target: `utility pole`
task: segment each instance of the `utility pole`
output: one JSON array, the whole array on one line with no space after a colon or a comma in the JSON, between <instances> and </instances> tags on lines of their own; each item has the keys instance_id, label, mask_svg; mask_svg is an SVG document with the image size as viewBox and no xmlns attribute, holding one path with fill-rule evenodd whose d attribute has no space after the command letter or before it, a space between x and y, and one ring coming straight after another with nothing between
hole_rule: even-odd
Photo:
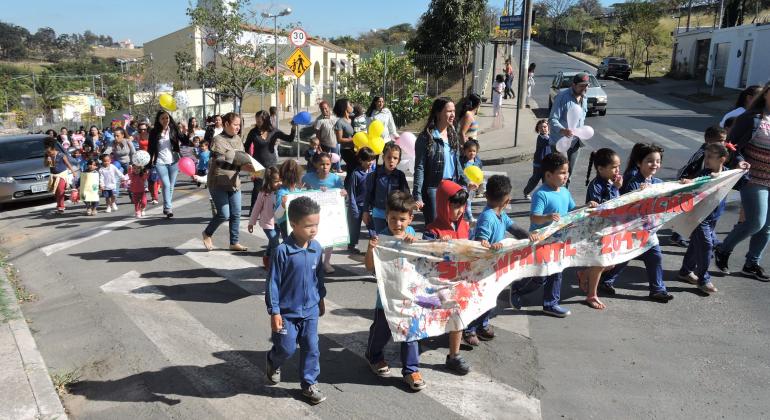
<instances>
[{"instance_id":1,"label":"utility pole","mask_svg":"<svg viewBox=\"0 0 770 420\"><path fill-rule=\"evenodd\" d=\"M526 88L526 84L528 76L529 57L531 32L532 8L532 0L525 0L522 11L523 25L521 38L519 73L519 82L516 113L516 119L514 141L514 147L517 147L520 110L525 102Z\"/></svg>"},{"instance_id":2,"label":"utility pole","mask_svg":"<svg viewBox=\"0 0 770 420\"><path fill-rule=\"evenodd\" d=\"M386 95L386 88L387 68L387 57L390 47L388 46L386 51L384 52L383 59L384 66L383 75L383 89L382 93L383 101Z\"/></svg>"}]
</instances>

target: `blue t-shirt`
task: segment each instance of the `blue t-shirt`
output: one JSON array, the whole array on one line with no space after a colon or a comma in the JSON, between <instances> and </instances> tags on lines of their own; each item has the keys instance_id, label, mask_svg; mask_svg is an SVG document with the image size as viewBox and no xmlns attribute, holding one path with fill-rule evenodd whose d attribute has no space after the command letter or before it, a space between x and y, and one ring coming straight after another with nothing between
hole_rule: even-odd
<instances>
[{"instance_id":1,"label":"blue t-shirt","mask_svg":"<svg viewBox=\"0 0 770 420\"><path fill-rule=\"evenodd\" d=\"M448 143L442 139L439 131L435 129L432 134L434 141L440 142L443 146L444 162L443 173L442 177L445 179L453 179L455 174L455 168L454 151L450 147Z\"/></svg>"},{"instance_id":2,"label":"blue t-shirt","mask_svg":"<svg viewBox=\"0 0 770 420\"><path fill-rule=\"evenodd\" d=\"M299 191L299 189L295 189L291 190L288 187L282 186L276 191L276 200L274 206L274 211L276 211L281 204L283 197L287 195L288 193L293 192ZM288 210L287 208L282 217L278 218L277 216L275 219L275 223L278 224L282 223L287 220Z\"/></svg>"},{"instance_id":3,"label":"blue t-shirt","mask_svg":"<svg viewBox=\"0 0 770 420\"><path fill-rule=\"evenodd\" d=\"M307 188L316 190L322 187L329 189L336 188L340 188L340 189L344 187L342 178L340 178L337 174L333 173L329 173L323 180L319 179L317 172L308 172L303 176L302 181L305 184Z\"/></svg>"},{"instance_id":4,"label":"blue t-shirt","mask_svg":"<svg viewBox=\"0 0 770 420\"><path fill-rule=\"evenodd\" d=\"M376 302L376 309L384 309L382 303L378 287L377 291ZM409 235L416 236L416 233L412 226L408 226L405 230L406 234ZM391 231L390 231L389 227L385 227L385 228L378 232L378 234L387 235L392 235Z\"/></svg>"},{"instance_id":5,"label":"blue t-shirt","mask_svg":"<svg viewBox=\"0 0 770 420\"><path fill-rule=\"evenodd\" d=\"M540 216L555 213L563 216L567 214L576 207L575 203L568 189L564 187L559 188L557 192L545 183L533 194L531 208L531 214ZM530 228L530 232L548 225L552 222L547 223L539 224L531 223Z\"/></svg>"},{"instance_id":6,"label":"blue t-shirt","mask_svg":"<svg viewBox=\"0 0 770 420\"><path fill-rule=\"evenodd\" d=\"M505 237L505 233L515 224L504 211L499 216L493 208L486 207L478 217L476 226L473 235L473 240L479 241L486 240L491 244L501 242Z\"/></svg>"},{"instance_id":7,"label":"blue t-shirt","mask_svg":"<svg viewBox=\"0 0 770 420\"><path fill-rule=\"evenodd\" d=\"M201 171L203 170L207 170L208 168L209 161L210 157L210 150L205 150L207 151L200 151L198 157L198 159L197 170Z\"/></svg>"}]
</instances>

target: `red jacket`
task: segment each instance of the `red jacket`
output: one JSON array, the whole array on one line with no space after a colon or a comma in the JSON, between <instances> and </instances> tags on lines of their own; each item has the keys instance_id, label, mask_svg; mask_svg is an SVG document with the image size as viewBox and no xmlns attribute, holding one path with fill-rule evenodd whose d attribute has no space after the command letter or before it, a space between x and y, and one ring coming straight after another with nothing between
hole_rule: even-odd
<instances>
[{"instance_id":1,"label":"red jacket","mask_svg":"<svg viewBox=\"0 0 770 420\"><path fill-rule=\"evenodd\" d=\"M449 235L453 239L468 239L470 230L469 222L464 219L464 210L458 220L451 220L451 208L448 199L459 191L463 189L460 185L448 180L444 180L438 185L436 196L436 219L426 227L427 231L432 234L438 239L444 236ZM456 228L452 227L454 222Z\"/></svg>"}]
</instances>

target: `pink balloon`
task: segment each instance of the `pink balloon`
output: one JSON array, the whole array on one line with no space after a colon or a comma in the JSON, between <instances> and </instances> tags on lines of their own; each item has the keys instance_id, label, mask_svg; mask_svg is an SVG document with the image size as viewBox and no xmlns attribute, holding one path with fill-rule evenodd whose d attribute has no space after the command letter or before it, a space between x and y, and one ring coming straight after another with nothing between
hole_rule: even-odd
<instances>
[{"instance_id":1,"label":"pink balloon","mask_svg":"<svg viewBox=\"0 0 770 420\"><path fill-rule=\"evenodd\" d=\"M405 155L414 156L415 154L415 150L416 136L410 132L406 131L401 133L396 143L401 147Z\"/></svg>"},{"instance_id":2,"label":"pink balloon","mask_svg":"<svg viewBox=\"0 0 770 420\"><path fill-rule=\"evenodd\" d=\"M337 163L340 161L340 157L338 154L334 153L330 153L331 158L331 162L333 163Z\"/></svg>"},{"instance_id":3,"label":"pink balloon","mask_svg":"<svg viewBox=\"0 0 770 420\"><path fill-rule=\"evenodd\" d=\"M178 165L180 171L185 174L189 176L193 176L196 172L195 163L190 157L184 157L179 160Z\"/></svg>"}]
</instances>

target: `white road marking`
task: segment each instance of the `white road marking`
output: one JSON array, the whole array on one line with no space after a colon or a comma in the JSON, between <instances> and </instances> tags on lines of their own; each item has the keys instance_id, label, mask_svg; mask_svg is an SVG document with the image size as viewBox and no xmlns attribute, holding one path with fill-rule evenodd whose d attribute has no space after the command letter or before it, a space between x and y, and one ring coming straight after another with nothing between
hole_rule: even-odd
<instances>
[{"instance_id":1,"label":"white road marking","mask_svg":"<svg viewBox=\"0 0 770 420\"><path fill-rule=\"evenodd\" d=\"M704 138L703 134L696 131L682 128L668 127L669 130L682 136L686 137L695 141L696 143L701 144L704 142Z\"/></svg>"},{"instance_id":2,"label":"white road marking","mask_svg":"<svg viewBox=\"0 0 770 420\"><path fill-rule=\"evenodd\" d=\"M179 370L201 394L213 396L203 399L225 418L252 418L256 415L261 418L318 418L306 405L292 398L282 388L266 386L264 373L247 359L237 354L234 349L174 301L160 301L141 296L145 293L133 293L138 288L151 289L152 285L140 278L140 274L135 271L131 271L101 287L157 348L171 365L186 367ZM249 381L258 392L250 393L240 391L233 386L233 379L218 369L211 369L207 367L225 364L231 364L233 370L239 370L245 376L240 381ZM228 352L228 360L223 360L213 355L220 352Z\"/></svg>"},{"instance_id":3,"label":"white road marking","mask_svg":"<svg viewBox=\"0 0 770 420\"><path fill-rule=\"evenodd\" d=\"M692 148L670 140L663 136L648 129L631 129L636 133L652 142L659 144L665 148L663 149L673 149L684 150Z\"/></svg>"},{"instance_id":4,"label":"white road marking","mask_svg":"<svg viewBox=\"0 0 770 420\"><path fill-rule=\"evenodd\" d=\"M540 401L504 383L499 382L489 376L475 370L465 376L456 376L443 370L424 368L426 380L432 383L422 393L462 416L472 416L476 418L512 418L541 419ZM366 349L366 334L360 334L369 330L370 321L344 309L326 297L327 313L320 320L320 330L334 332L336 342L361 357ZM218 274L229 274L226 269L250 266L257 272L256 266L231 253L223 251L192 252L203 248L199 240L191 240L177 248L182 253L196 263L213 271ZM429 351L421 354L423 364L443 366L446 355L439 351ZM250 293L255 293L249 282L243 283L232 276L224 277Z\"/></svg>"},{"instance_id":5,"label":"white road marking","mask_svg":"<svg viewBox=\"0 0 770 420\"><path fill-rule=\"evenodd\" d=\"M622 149L631 149L635 143L635 142L624 137L619 134L611 128L604 128L597 133L613 143Z\"/></svg>"},{"instance_id":6,"label":"white road marking","mask_svg":"<svg viewBox=\"0 0 770 420\"><path fill-rule=\"evenodd\" d=\"M42 247L41 251L47 256L78 245L109 233L116 229L130 224L140 220L126 213L125 219L109 223L98 228L94 228L91 233L81 237L52 244ZM192 194L175 202L173 207L177 209L205 197L202 195ZM162 205L148 210L145 212L149 216L162 213ZM123 207L129 208L128 204Z\"/></svg>"}]
</instances>

